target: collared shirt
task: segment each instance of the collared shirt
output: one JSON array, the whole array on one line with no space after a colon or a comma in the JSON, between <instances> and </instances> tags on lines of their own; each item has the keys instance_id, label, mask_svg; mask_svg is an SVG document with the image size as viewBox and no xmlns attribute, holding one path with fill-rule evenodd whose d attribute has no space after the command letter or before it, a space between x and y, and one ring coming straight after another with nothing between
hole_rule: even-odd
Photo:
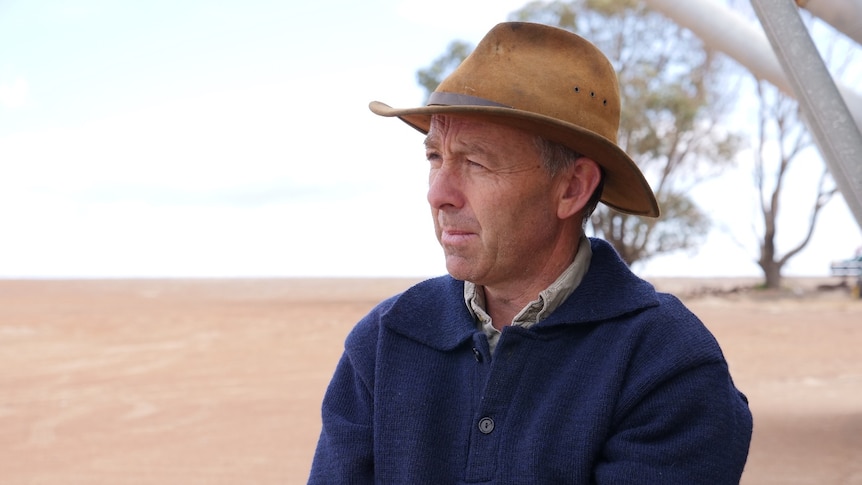
<instances>
[{"instance_id":1,"label":"collared shirt","mask_svg":"<svg viewBox=\"0 0 862 485\"><path fill-rule=\"evenodd\" d=\"M579 246L574 260L560 276L547 288L538 294L538 298L524 307L514 318L510 325L528 327L544 319L560 306L574 291L580 283L589 267L592 256L592 252L589 240L583 234L580 239ZM492 355L501 334L493 325L492 319L485 310L486 303L483 288L465 280L464 287L464 297L466 305L470 312L477 321L477 325L487 337Z\"/></svg>"}]
</instances>

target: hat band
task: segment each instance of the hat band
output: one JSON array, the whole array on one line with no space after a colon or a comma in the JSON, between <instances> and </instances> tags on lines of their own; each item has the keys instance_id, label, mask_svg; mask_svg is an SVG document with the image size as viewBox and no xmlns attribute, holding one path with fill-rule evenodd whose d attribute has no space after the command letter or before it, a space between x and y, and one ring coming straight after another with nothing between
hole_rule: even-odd
<instances>
[{"instance_id":1,"label":"hat band","mask_svg":"<svg viewBox=\"0 0 862 485\"><path fill-rule=\"evenodd\" d=\"M430 94L427 105L447 105L451 106L458 105L497 107L510 108L512 107L482 98L468 95L444 92L434 92Z\"/></svg>"}]
</instances>

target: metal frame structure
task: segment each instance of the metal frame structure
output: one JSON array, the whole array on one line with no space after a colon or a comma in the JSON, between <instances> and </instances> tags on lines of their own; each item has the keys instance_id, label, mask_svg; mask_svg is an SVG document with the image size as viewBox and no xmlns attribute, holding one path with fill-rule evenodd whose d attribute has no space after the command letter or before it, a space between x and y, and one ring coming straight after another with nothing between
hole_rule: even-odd
<instances>
[{"instance_id":1,"label":"metal frame structure","mask_svg":"<svg viewBox=\"0 0 862 485\"><path fill-rule=\"evenodd\" d=\"M862 94L848 87L836 85L828 71L799 15L796 4L791 0L751 0L762 25L762 30L717 0L684 1L674 0L644 0L648 5L696 34L706 43L725 52L759 77L765 79L799 101L808 125L824 159L858 224L862 229L862 136L859 128L862 124ZM809 8L812 13L822 18L828 13L832 14L825 20L857 42L862 35L862 24L854 13L862 12L862 0L796 0L800 4ZM834 15L836 11L844 12L843 16Z\"/></svg>"},{"instance_id":2,"label":"metal frame structure","mask_svg":"<svg viewBox=\"0 0 862 485\"><path fill-rule=\"evenodd\" d=\"M806 122L837 185L861 228L862 226L862 135L825 65L800 17L795 4L787 0L752 0L752 4L780 62L805 116Z\"/></svg>"}]
</instances>

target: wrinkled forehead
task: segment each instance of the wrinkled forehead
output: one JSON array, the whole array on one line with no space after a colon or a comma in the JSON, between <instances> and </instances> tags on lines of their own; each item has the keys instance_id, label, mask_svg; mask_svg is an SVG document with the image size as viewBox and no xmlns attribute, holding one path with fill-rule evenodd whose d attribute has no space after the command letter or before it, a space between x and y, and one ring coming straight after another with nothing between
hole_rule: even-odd
<instances>
[{"instance_id":1,"label":"wrinkled forehead","mask_svg":"<svg viewBox=\"0 0 862 485\"><path fill-rule=\"evenodd\" d=\"M466 132L475 135L497 136L502 135L519 139L533 138L537 135L532 132L495 119L490 119L486 116L481 116L457 114L431 114L427 135L431 138L455 131L460 132Z\"/></svg>"},{"instance_id":2,"label":"wrinkled forehead","mask_svg":"<svg viewBox=\"0 0 862 485\"><path fill-rule=\"evenodd\" d=\"M474 116L458 114L435 114L430 117L429 127L425 140L425 147L441 145L446 140L458 139L463 142L474 144L492 146L501 144L511 146L522 145L531 149L539 149L543 146L545 139L539 134L483 116Z\"/></svg>"},{"instance_id":3,"label":"wrinkled forehead","mask_svg":"<svg viewBox=\"0 0 862 485\"><path fill-rule=\"evenodd\" d=\"M439 153L468 157L473 157L502 166L525 163L535 166L535 162L544 159L542 138L528 131L479 118L456 115L445 116L435 116L424 141L426 153Z\"/></svg>"}]
</instances>

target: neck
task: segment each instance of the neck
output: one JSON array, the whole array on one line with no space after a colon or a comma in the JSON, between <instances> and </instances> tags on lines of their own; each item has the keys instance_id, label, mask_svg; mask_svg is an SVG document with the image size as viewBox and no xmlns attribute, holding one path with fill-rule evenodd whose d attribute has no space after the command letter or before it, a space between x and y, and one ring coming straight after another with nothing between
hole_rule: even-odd
<instances>
[{"instance_id":1,"label":"neck","mask_svg":"<svg viewBox=\"0 0 862 485\"><path fill-rule=\"evenodd\" d=\"M538 295L556 281L573 261L577 253L579 240L567 251L568 257L556 259L556 262L547 264L544 268L533 277L507 284L487 285L483 287L485 302L485 309L492 320L493 326L499 330L511 324L515 316L530 303L537 299Z\"/></svg>"},{"instance_id":2,"label":"neck","mask_svg":"<svg viewBox=\"0 0 862 485\"><path fill-rule=\"evenodd\" d=\"M496 296L488 288L484 288L486 301L486 311L491 318L494 328L501 331L506 326L511 325L514 318L533 298L508 299L504 297Z\"/></svg>"}]
</instances>

